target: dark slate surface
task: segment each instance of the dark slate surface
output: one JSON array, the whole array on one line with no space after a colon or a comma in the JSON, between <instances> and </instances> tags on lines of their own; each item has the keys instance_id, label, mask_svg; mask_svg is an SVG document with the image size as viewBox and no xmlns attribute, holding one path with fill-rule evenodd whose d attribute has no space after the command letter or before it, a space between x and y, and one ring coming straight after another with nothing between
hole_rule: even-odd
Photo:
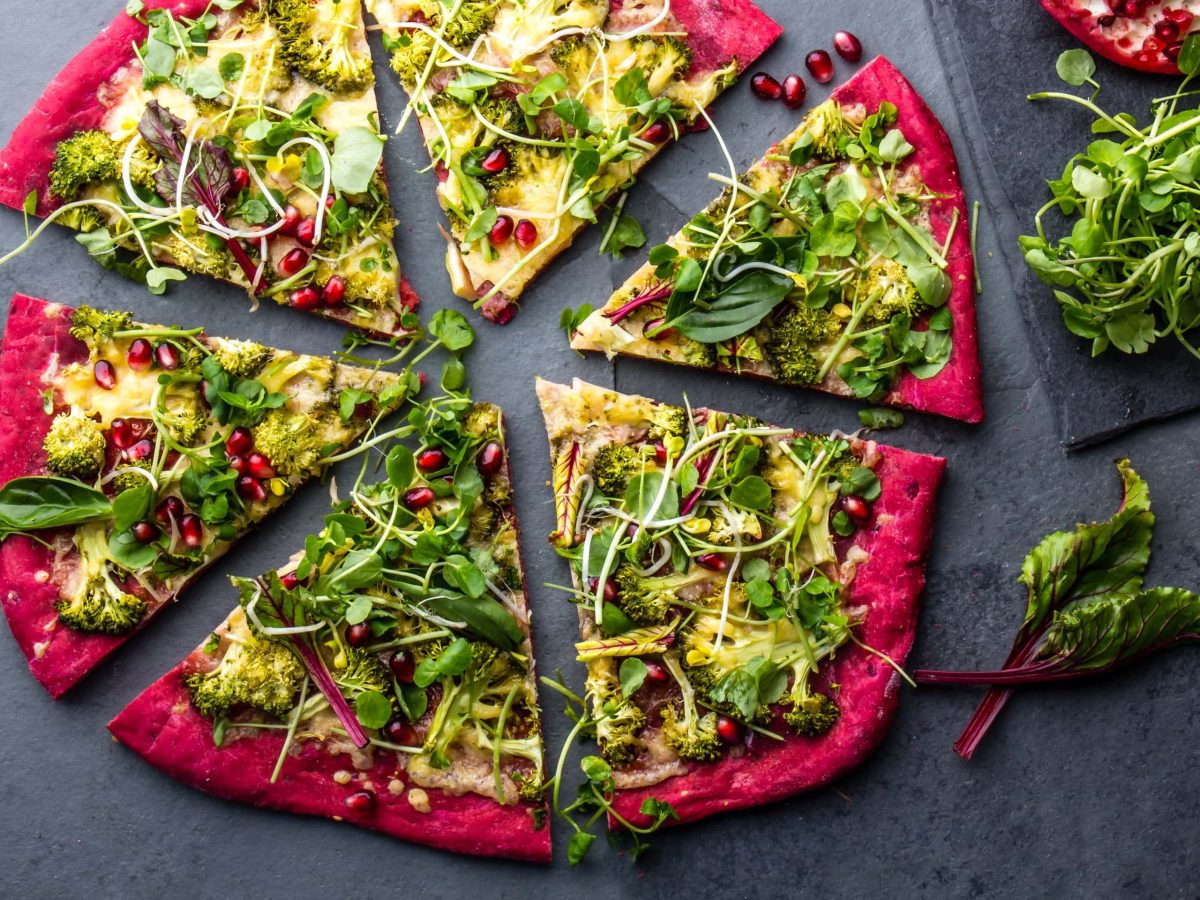
<instances>
[{"instance_id":1,"label":"dark slate surface","mask_svg":"<svg viewBox=\"0 0 1200 900\"><path fill-rule=\"evenodd\" d=\"M1090 342L1067 333L1051 289L1025 268L1012 234L1034 233L1034 214L1050 197L1045 180L1060 177L1067 159L1087 145L1092 118L1087 111L1063 101L1028 102L1028 94L1046 90L1074 90L1058 80L1053 66L1059 52L1079 44L1032 0L1021 4L974 0L935 0L935 17L941 31L957 31L957 40L944 41L942 50L958 107L969 131L984 136L977 155L981 176L997 203L1006 197L1011 205L1001 218L1005 239L1000 246L1016 276L1016 290L1056 413L1062 441L1072 447L1095 442L1143 423L1200 407L1197 360L1172 337L1159 341L1147 355L1131 356L1111 350L1097 360L1090 357ZM1113 113L1128 110L1144 119L1150 99L1171 93L1179 80L1129 71L1097 57L1101 107Z\"/></svg>"},{"instance_id":2,"label":"dark slate surface","mask_svg":"<svg viewBox=\"0 0 1200 900\"><path fill-rule=\"evenodd\" d=\"M1169 897L1194 895L1200 762L1194 694L1196 654L1181 651L1102 683L1028 693L1016 699L972 764L957 759L950 746L978 697L977 690L907 691L892 732L875 757L834 789L663 834L643 866L635 866L599 845L581 870L569 871L560 853L552 869L453 857L341 825L227 804L170 781L110 740L103 725L130 699L201 641L234 602L224 576L253 574L283 561L320 519L326 492L312 485L269 525L211 570L186 597L63 701L53 704L30 677L14 644L0 634L0 785L0 894L30 897L561 897L585 892L592 897ZM1048 531L1112 511L1118 496L1113 456L1130 454L1150 483L1159 517L1151 579L1200 588L1200 538L1190 518L1200 501L1199 419L1179 417L1067 457L1057 437L1057 419L999 247L1012 245L1004 192L981 186L954 100L967 86L948 80L939 52L956 59L957 44L914 0L854 0L836 4L762 0L789 31L764 64L782 76L839 27L857 31L870 52L887 52L943 117L962 157L969 195L985 201L979 246L986 291L979 306L988 420L977 428L915 415L887 441L950 457L919 640L911 662L928 667L996 665L1023 612L1015 578L1026 549ZM815 429L855 428L855 405L832 398L658 366L575 357L556 331L559 306L600 299L636 265L599 258L593 231L527 294L527 308L505 331L486 326L468 363L477 394L508 409L530 586L563 579L563 568L541 538L553 528L546 447L530 381L534 373L563 380L575 375L676 401L685 389L692 400ZM49 234L27 255L0 270L0 296L18 289L45 297L131 307L144 319L175 320L319 353L338 347L339 328L272 307L251 315L238 291L193 281L160 300L90 264L65 234ZM116 4L44 0L34 20L25 6L4 0L10 28L20 27L20 45L0 57L0 134L7 134L55 71L109 18ZM396 205L404 220L398 247L429 313L450 303L434 233L437 211L424 153L409 133L387 149ZM701 176L722 164L712 137L695 134L650 171L627 205L659 241L716 192ZM741 166L794 125L796 114L756 102L743 84L717 104L716 119ZM582 680L572 661L573 611L552 592L535 586L532 596L541 669ZM1060 42L1051 36L1040 53L995 56L981 89L1001 98L1046 82ZM1032 1L1010 3L985 41L1019 42L1026 26L1048 34ZM557 701L546 701L548 745L556 751L567 727ZM23 238L19 216L0 213L0 246L11 248ZM385 121L396 121L401 92L385 80L380 91ZM569 835L554 827L560 849Z\"/></svg>"}]
</instances>

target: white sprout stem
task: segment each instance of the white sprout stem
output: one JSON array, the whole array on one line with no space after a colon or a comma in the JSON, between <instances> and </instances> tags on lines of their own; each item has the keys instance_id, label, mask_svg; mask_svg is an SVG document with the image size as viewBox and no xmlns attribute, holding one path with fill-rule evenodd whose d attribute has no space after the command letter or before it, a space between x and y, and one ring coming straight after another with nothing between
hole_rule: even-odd
<instances>
[{"instance_id":1,"label":"white sprout stem","mask_svg":"<svg viewBox=\"0 0 1200 900\"><path fill-rule=\"evenodd\" d=\"M157 494L159 490L159 486L158 482L150 471L140 467L132 466L122 466L114 469L101 480L101 484L106 484L112 481L121 473L127 471L136 472L146 478Z\"/></svg>"},{"instance_id":2,"label":"white sprout stem","mask_svg":"<svg viewBox=\"0 0 1200 900\"><path fill-rule=\"evenodd\" d=\"M477 106L473 105L471 109L476 118L484 128L500 136L518 143L551 148L564 148L568 145L565 142L531 138L516 135L503 129L483 116Z\"/></svg>"},{"instance_id":3,"label":"white sprout stem","mask_svg":"<svg viewBox=\"0 0 1200 900\"><path fill-rule=\"evenodd\" d=\"M641 25L627 32L619 33L602 32L604 39L611 41L627 41L653 30L658 25L665 20L670 13L670 0L663 0L662 8L656 16Z\"/></svg>"},{"instance_id":4,"label":"white sprout stem","mask_svg":"<svg viewBox=\"0 0 1200 900\"><path fill-rule=\"evenodd\" d=\"M289 635L315 632L325 627L326 623L324 621L304 626L290 626L286 627L264 626L257 614L256 607L262 596L262 590L256 590L255 595L247 605L245 609L246 615L261 633L271 635Z\"/></svg>"},{"instance_id":5,"label":"white sprout stem","mask_svg":"<svg viewBox=\"0 0 1200 900\"><path fill-rule=\"evenodd\" d=\"M317 203L317 211L315 219L315 230L314 243L318 243L322 235L324 218L326 210L325 201L330 194L331 184L331 160L327 150L322 143L310 137L302 136L294 138L283 145L278 152L281 154L294 145L303 144L310 146L315 149L322 159L323 171L322 190Z\"/></svg>"},{"instance_id":6,"label":"white sprout stem","mask_svg":"<svg viewBox=\"0 0 1200 900\"><path fill-rule=\"evenodd\" d=\"M0 258L0 265L4 264L32 245L38 236L66 211L87 206L97 206L114 211L130 227L132 235L137 242L143 255L151 265L151 268L159 268L157 261L150 252L137 225L126 210L116 203L100 199L88 199L65 204L52 212L26 239L21 245Z\"/></svg>"},{"instance_id":7,"label":"white sprout stem","mask_svg":"<svg viewBox=\"0 0 1200 900\"><path fill-rule=\"evenodd\" d=\"M432 52L416 84L395 131L398 134L402 132L409 119L415 111L418 100L423 94L432 72L437 54ZM455 0L454 4L444 15L437 31L433 36L435 43L441 43L447 26L458 14L464 0Z\"/></svg>"},{"instance_id":8,"label":"white sprout stem","mask_svg":"<svg viewBox=\"0 0 1200 900\"><path fill-rule=\"evenodd\" d=\"M122 180L127 194L134 205L143 211L160 217L163 213L162 208L155 208L141 199L134 188L131 177L131 167L132 155L141 136L136 135L129 141L123 155L122 166Z\"/></svg>"},{"instance_id":9,"label":"white sprout stem","mask_svg":"<svg viewBox=\"0 0 1200 900\"><path fill-rule=\"evenodd\" d=\"M263 180L247 154L244 160L246 168L262 193L266 198L269 204L278 215L284 215L284 210L278 202Z\"/></svg>"},{"instance_id":10,"label":"white sprout stem","mask_svg":"<svg viewBox=\"0 0 1200 900\"><path fill-rule=\"evenodd\" d=\"M715 657L719 652L722 645L725 627L728 621L732 583L741 561L741 552L742 548L740 530L734 527L733 534L736 549L733 560L730 564L723 591L722 604L717 631L717 636L714 642L712 655ZM732 523L734 519L731 511L724 503L720 503L718 507L726 520Z\"/></svg>"}]
</instances>

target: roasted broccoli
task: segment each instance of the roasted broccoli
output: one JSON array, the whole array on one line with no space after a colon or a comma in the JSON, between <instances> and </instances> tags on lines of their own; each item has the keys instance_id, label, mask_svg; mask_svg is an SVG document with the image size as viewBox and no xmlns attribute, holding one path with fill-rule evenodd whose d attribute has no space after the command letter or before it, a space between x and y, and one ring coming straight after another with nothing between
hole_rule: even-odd
<instances>
[{"instance_id":1,"label":"roasted broccoli","mask_svg":"<svg viewBox=\"0 0 1200 900\"><path fill-rule=\"evenodd\" d=\"M798 693L794 691L790 698L793 707L784 714L784 718L797 734L809 737L816 737L830 730L840 716L840 707L826 695L808 689L807 680L796 682L802 688Z\"/></svg>"},{"instance_id":2,"label":"roasted broccoli","mask_svg":"<svg viewBox=\"0 0 1200 900\"><path fill-rule=\"evenodd\" d=\"M224 247L215 248L203 237L187 240L175 234L169 234L153 242L152 246L156 256L192 273L222 278L228 274L230 265L230 255Z\"/></svg>"},{"instance_id":3,"label":"roasted broccoli","mask_svg":"<svg viewBox=\"0 0 1200 900\"><path fill-rule=\"evenodd\" d=\"M391 677L377 654L358 648L349 648L346 653L343 667L335 667L333 671L334 679L347 697L352 700L360 693L367 691L387 692L391 685Z\"/></svg>"},{"instance_id":4,"label":"roasted broccoli","mask_svg":"<svg viewBox=\"0 0 1200 900\"><path fill-rule=\"evenodd\" d=\"M896 315L905 314L914 318L927 308L909 277L906 268L900 263L891 259L884 259L872 265L860 278L856 287L858 303L871 302L870 306L864 317L879 324L889 321Z\"/></svg>"},{"instance_id":5,"label":"roasted broccoli","mask_svg":"<svg viewBox=\"0 0 1200 900\"><path fill-rule=\"evenodd\" d=\"M397 283L393 273L377 265L369 271L356 268L344 272L337 270L325 263L320 263L314 275L315 284L324 284L334 275L340 275L345 283L345 301L353 305L380 308L392 306L396 301L398 296Z\"/></svg>"},{"instance_id":6,"label":"roasted broccoli","mask_svg":"<svg viewBox=\"0 0 1200 900\"><path fill-rule=\"evenodd\" d=\"M836 318L823 309L809 309L802 306L792 306L784 313L773 318L768 325L766 337L762 344L767 360L777 378L787 383L800 384L814 383L818 378L821 366L813 351L838 333L840 326Z\"/></svg>"},{"instance_id":7,"label":"roasted broccoli","mask_svg":"<svg viewBox=\"0 0 1200 900\"><path fill-rule=\"evenodd\" d=\"M74 540L80 559L74 582L76 587L70 595L61 599L56 605L59 621L71 629L85 633L122 634L134 629L143 620L148 605L140 598L123 590L115 581L110 559L106 523L89 523L77 528Z\"/></svg>"},{"instance_id":8,"label":"roasted broccoli","mask_svg":"<svg viewBox=\"0 0 1200 900\"><path fill-rule=\"evenodd\" d=\"M679 336L679 345L684 361L691 366L702 368L712 368L716 366L718 361L716 345L697 341L681 336Z\"/></svg>"},{"instance_id":9,"label":"roasted broccoli","mask_svg":"<svg viewBox=\"0 0 1200 900\"><path fill-rule=\"evenodd\" d=\"M148 458L141 460L128 460L116 471L111 484L114 494L119 494L129 490L144 486L150 482L144 473L149 471L152 467L152 460Z\"/></svg>"},{"instance_id":10,"label":"roasted broccoli","mask_svg":"<svg viewBox=\"0 0 1200 900\"><path fill-rule=\"evenodd\" d=\"M679 707L672 703L662 707L662 734L665 741L681 758L700 761L714 761L722 755L722 743L717 732L717 714L711 711L701 714L697 706L694 688L683 670L675 653L671 652L663 655L664 664L679 686L682 695Z\"/></svg>"},{"instance_id":11,"label":"roasted broccoli","mask_svg":"<svg viewBox=\"0 0 1200 900\"><path fill-rule=\"evenodd\" d=\"M223 370L236 379L251 379L261 371L273 357L274 351L256 342L224 339L216 343L214 355Z\"/></svg>"},{"instance_id":12,"label":"roasted broccoli","mask_svg":"<svg viewBox=\"0 0 1200 900\"><path fill-rule=\"evenodd\" d=\"M648 577L641 574L637 566L627 563L619 567L614 577L617 590L617 604L628 616L641 625L661 624L667 619L672 607L679 599L677 592L683 588L701 583L712 578L713 573L697 566L690 572L661 576Z\"/></svg>"},{"instance_id":13,"label":"roasted broccoli","mask_svg":"<svg viewBox=\"0 0 1200 900\"><path fill-rule=\"evenodd\" d=\"M473 44L476 39L490 28L494 20L498 0L463 0L456 14L445 23L444 37L447 42L456 48L463 49Z\"/></svg>"},{"instance_id":14,"label":"roasted broccoli","mask_svg":"<svg viewBox=\"0 0 1200 900\"><path fill-rule=\"evenodd\" d=\"M635 448L623 443L614 442L601 447L592 460L591 473L597 489L605 495L618 497L622 496L628 482L645 468L645 460Z\"/></svg>"},{"instance_id":15,"label":"roasted broccoli","mask_svg":"<svg viewBox=\"0 0 1200 900\"><path fill-rule=\"evenodd\" d=\"M499 408L490 404L476 403L469 410L463 420L463 429L468 435L478 438L488 438L500 435L501 415Z\"/></svg>"},{"instance_id":16,"label":"roasted broccoli","mask_svg":"<svg viewBox=\"0 0 1200 900\"><path fill-rule=\"evenodd\" d=\"M56 196L67 201L74 200L84 185L91 182L113 179L120 177L122 156L120 146L101 130L91 130L80 132L60 142L55 149L55 159L49 174L50 191Z\"/></svg>"},{"instance_id":17,"label":"roasted broccoli","mask_svg":"<svg viewBox=\"0 0 1200 900\"><path fill-rule=\"evenodd\" d=\"M98 207L89 205L85 206L78 206L61 213L56 220L60 225L86 233L96 230L105 224L104 216Z\"/></svg>"},{"instance_id":18,"label":"roasted broccoli","mask_svg":"<svg viewBox=\"0 0 1200 900\"><path fill-rule=\"evenodd\" d=\"M602 755L609 764L619 768L629 765L637 756L642 746L638 738L647 722L644 712L629 698L622 696L616 660L610 657L602 657L589 662L586 692L593 708L596 721L596 735Z\"/></svg>"},{"instance_id":19,"label":"roasted broccoli","mask_svg":"<svg viewBox=\"0 0 1200 900\"><path fill-rule=\"evenodd\" d=\"M100 470L105 460L106 442L103 426L98 422L73 410L58 415L53 421L43 441L43 447L47 456L46 465L49 470L57 474L85 481L92 481Z\"/></svg>"},{"instance_id":20,"label":"roasted broccoli","mask_svg":"<svg viewBox=\"0 0 1200 900\"><path fill-rule=\"evenodd\" d=\"M399 37L389 42L388 46L391 51L391 66L404 84L409 85L415 84L420 78L436 46L432 36L422 31L409 30L401 33Z\"/></svg>"},{"instance_id":21,"label":"roasted broccoli","mask_svg":"<svg viewBox=\"0 0 1200 900\"><path fill-rule=\"evenodd\" d=\"M292 67L310 81L337 93L361 93L374 82L369 52L356 50L354 46L361 24L359 4L353 0L264 0L264 6L271 21L282 40L282 53Z\"/></svg>"},{"instance_id":22,"label":"roasted broccoli","mask_svg":"<svg viewBox=\"0 0 1200 900\"><path fill-rule=\"evenodd\" d=\"M86 305L76 308L71 317L70 334L93 348L98 344L112 339L116 333L129 329L132 325L132 313L127 312L99 310Z\"/></svg>"},{"instance_id":23,"label":"roasted broccoli","mask_svg":"<svg viewBox=\"0 0 1200 900\"><path fill-rule=\"evenodd\" d=\"M209 414L201 398L199 390L191 390L183 394L172 398L163 409L158 412L155 423L176 443L186 447L192 447L209 425Z\"/></svg>"},{"instance_id":24,"label":"roasted broccoli","mask_svg":"<svg viewBox=\"0 0 1200 900\"><path fill-rule=\"evenodd\" d=\"M677 437L686 440L690 434L690 423L686 409L665 404L655 404L649 414L650 426L648 434L651 439L661 440L667 437Z\"/></svg>"},{"instance_id":25,"label":"roasted broccoli","mask_svg":"<svg viewBox=\"0 0 1200 900\"><path fill-rule=\"evenodd\" d=\"M320 459L323 444L321 424L318 417L308 413L292 412L283 407L270 411L253 430L256 449L267 457L281 475L303 474L313 469Z\"/></svg>"},{"instance_id":26,"label":"roasted broccoli","mask_svg":"<svg viewBox=\"0 0 1200 900\"><path fill-rule=\"evenodd\" d=\"M246 705L282 719L292 709L296 694L305 675L305 668L295 654L285 644L252 636L232 641L216 668L208 672L197 672L187 678L186 683L193 704L201 714L213 718L225 715L234 707Z\"/></svg>"},{"instance_id":27,"label":"roasted broccoli","mask_svg":"<svg viewBox=\"0 0 1200 900\"><path fill-rule=\"evenodd\" d=\"M836 161L844 158L847 144L854 140L857 135L854 126L846 119L843 109L837 101L830 99L813 109L805 119L808 133L812 135L814 156L825 161Z\"/></svg>"}]
</instances>

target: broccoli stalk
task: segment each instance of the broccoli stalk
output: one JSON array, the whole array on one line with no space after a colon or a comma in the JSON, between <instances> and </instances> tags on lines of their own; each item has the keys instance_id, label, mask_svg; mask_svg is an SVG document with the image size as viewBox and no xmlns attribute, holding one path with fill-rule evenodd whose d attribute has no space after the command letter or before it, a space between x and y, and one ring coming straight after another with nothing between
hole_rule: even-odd
<instances>
[{"instance_id":1,"label":"broccoli stalk","mask_svg":"<svg viewBox=\"0 0 1200 900\"><path fill-rule=\"evenodd\" d=\"M719 758L722 752L722 743L717 732L717 714L711 711L701 715L697 707L695 690L685 674L675 653L667 653L662 656L665 666L679 686L682 696L682 709L678 711L673 703L662 708L662 733L666 742L681 758L700 761L713 761Z\"/></svg>"},{"instance_id":2,"label":"broccoli stalk","mask_svg":"<svg viewBox=\"0 0 1200 900\"><path fill-rule=\"evenodd\" d=\"M648 577L641 574L636 566L626 563L619 567L614 577L617 593L617 605L636 622L645 625L661 624L665 621L673 605L678 602L678 590L711 579L713 573L698 566L687 572L661 576Z\"/></svg>"},{"instance_id":3,"label":"broccoli stalk","mask_svg":"<svg viewBox=\"0 0 1200 900\"><path fill-rule=\"evenodd\" d=\"M191 674L185 681L193 704L200 713L211 718L225 716L234 707L244 705L260 710L278 718L283 718L293 706L295 696L305 675L305 668L290 649L281 643L251 637L233 641L214 670Z\"/></svg>"},{"instance_id":4,"label":"broccoli stalk","mask_svg":"<svg viewBox=\"0 0 1200 900\"><path fill-rule=\"evenodd\" d=\"M74 540L81 559L76 579L77 588L71 595L60 600L56 607L60 622L79 632L117 635L129 632L141 622L147 611L147 603L140 598L125 591L114 581L108 546L106 523L89 523L77 529Z\"/></svg>"}]
</instances>

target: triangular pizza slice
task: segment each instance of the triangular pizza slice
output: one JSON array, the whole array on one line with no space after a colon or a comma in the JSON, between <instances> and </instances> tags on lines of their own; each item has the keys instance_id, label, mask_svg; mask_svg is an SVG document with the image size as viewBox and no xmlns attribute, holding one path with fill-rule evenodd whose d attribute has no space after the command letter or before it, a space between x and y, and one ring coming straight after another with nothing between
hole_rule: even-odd
<instances>
[{"instance_id":1,"label":"triangular pizza slice","mask_svg":"<svg viewBox=\"0 0 1200 900\"><path fill-rule=\"evenodd\" d=\"M393 66L411 99L400 126L415 112L438 175L438 199L449 220L447 264L455 294L474 303L490 321L509 322L526 287L619 192L629 187L641 169L671 141L701 121L702 111L778 38L782 29L749 0L657 0L644 4L609 0L368 0L367 6L382 28Z\"/></svg>"},{"instance_id":2,"label":"triangular pizza slice","mask_svg":"<svg viewBox=\"0 0 1200 900\"><path fill-rule=\"evenodd\" d=\"M500 409L456 397L431 403L414 454L400 445L387 452L387 481L353 487L288 566L261 579L236 579L242 603L208 641L131 703L109 726L112 734L160 770L193 786L228 799L349 822L440 849L545 862L551 857L543 789L544 764L529 623Z\"/></svg>"},{"instance_id":3,"label":"triangular pizza slice","mask_svg":"<svg viewBox=\"0 0 1200 900\"><path fill-rule=\"evenodd\" d=\"M404 400L406 381L397 375L190 330L134 323L130 314L64 306L16 294L10 308L0 358L0 577L4 613L34 676L56 699L141 627L248 530L288 500L302 483L325 469L324 458L352 445L377 419Z\"/></svg>"},{"instance_id":4,"label":"triangular pizza slice","mask_svg":"<svg viewBox=\"0 0 1200 900\"><path fill-rule=\"evenodd\" d=\"M136 0L62 70L18 127L0 155L0 203L78 229L77 239L98 263L146 283L157 294L190 272L232 282L260 300L288 305L376 333L392 335L411 330L402 319L418 302L402 275L391 243L395 224L381 162L382 146L369 52L359 3L348 0L272 0L212 3L207 0Z\"/></svg>"},{"instance_id":5,"label":"triangular pizza slice","mask_svg":"<svg viewBox=\"0 0 1200 900\"><path fill-rule=\"evenodd\" d=\"M809 113L797 129L736 179L722 178L727 190L664 244L573 335L572 346L742 374L976 422L983 416L975 314L975 277L970 228L957 162L946 132L918 94L890 62L880 56Z\"/></svg>"},{"instance_id":6,"label":"triangular pizza slice","mask_svg":"<svg viewBox=\"0 0 1200 900\"><path fill-rule=\"evenodd\" d=\"M557 520L552 545L570 563L581 634L577 656L588 665L586 691L602 754L614 771L613 811L628 822L645 826L651 799L670 804L682 822L778 799L828 783L859 764L883 738L898 702L902 666L913 641L944 460L853 438L809 434L710 409L676 407L578 382L571 387L539 381L538 392L550 439Z\"/></svg>"}]
</instances>

